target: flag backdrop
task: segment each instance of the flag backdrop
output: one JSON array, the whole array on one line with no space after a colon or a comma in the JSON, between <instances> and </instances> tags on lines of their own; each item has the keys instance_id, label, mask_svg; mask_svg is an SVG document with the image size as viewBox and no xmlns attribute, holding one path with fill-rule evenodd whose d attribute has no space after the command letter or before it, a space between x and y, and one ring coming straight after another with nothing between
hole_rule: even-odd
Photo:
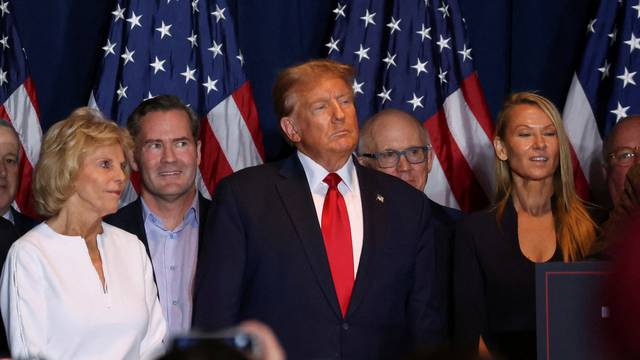
<instances>
[{"instance_id":1,"label":"flag backdrop","mask_svg":"<svg viewBox=\"0 0 640 360\"><path fill-rule=\"evenodd\" d=\"M430 135L434 151L434 164L425 190L429 197L440 204L468 211L482 209L493 192L494 157L492 144L493 124L473 66L473 53L465 34L465 25L456 0L433 1L429 0L355 0L339 1L335 10L335 28L327 46L330 58L353 65L358 71L353 85L359 118L362 122L379 110L390 107L408 111L423 122Z\"/></svg>"},{"instance_id":2,"label":"flag backdrop","mask_svg":"<svg viewBox=\"0 0 640 360\"><path fill-rule=\"evenodd\" d=\"M108 38L103 48L103 57L99 71L99 75L90 100L90 105L96 106L108 117L125 127L127 117L142 100L161 94L173 94L178 96L202 117L200 140L202 141L202 158L198 183L200 191L208 197L212 194L216 185L222 177L245 167L262 163L264 152L257 114L250 86L243 72L244 59L236 41L233 22L225 0L160 1L138 0L118 0L113 12ZM131 194L127 194L128 200L132 199Z\"/></svg>"},{"instance_id":3,"label":"flag backdrop","mask_svg":"<svg viewBox=\"0 0 640 360\"><path fill-rule=\"evenodd\" d=\"M21 180L14 205L22 212L34 217L36 216L32 201L31 184L33 169L38 160L42 137L42 131L39 118L39 113L35 88L31 79L24 51L15 25L11 7L8 1L0 0L0 103L0 118L7 120L12 123L18 134L21 142L19 170Z\"/></svg>"},{"instance_id":4,"label":"flag backdrop","mask_svg":"<svg viewBox=\"0 0 640 360\"><path fill-rule=\"evenodd\" d=\"M582 62L574 76L565 106L563 116L569 137L578 161L574 166L577 188L584 197L588 191L587 186L595 191L595 199L600 201L606 197L606 187L603 177L602 137L608 135L617 122L625 116L640 113L640 89L636 84L635 76L640 67L640 2L636 0L632 1L601 1L596 17L589 22L586 28L588 35Z\"/></svg>"}]
</instances>

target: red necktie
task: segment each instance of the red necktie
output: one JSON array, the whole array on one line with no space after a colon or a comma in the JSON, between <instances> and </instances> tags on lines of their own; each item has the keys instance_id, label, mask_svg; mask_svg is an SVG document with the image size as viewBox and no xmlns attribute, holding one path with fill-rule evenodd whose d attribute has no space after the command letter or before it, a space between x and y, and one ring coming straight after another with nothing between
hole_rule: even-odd
<instances>
[{"instance_id":1,"label":"red necktie","mask_svg":"<svg viewBox=\"0 0 640 360\"><path fill-rule=\"evenodd\" d=\"M337 186L342 180L338 174L334 173L329 173L323 181L329 185L324 201L322 213L322 222L321 227L334 285L343 316L345 316L352 291L354 279L354 272L353 255L351 233L349 219L345 201Z\"/></svg>"}]
</instances>

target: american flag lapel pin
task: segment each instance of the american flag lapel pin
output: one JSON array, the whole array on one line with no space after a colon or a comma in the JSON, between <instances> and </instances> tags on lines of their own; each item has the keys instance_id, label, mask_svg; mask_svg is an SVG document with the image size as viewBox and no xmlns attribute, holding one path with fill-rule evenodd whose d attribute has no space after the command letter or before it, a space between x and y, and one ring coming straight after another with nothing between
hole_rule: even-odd
<instances>
[{"instance_id":1,"label":"american flag lapel pin","mask_svg":"<svg viewBox=\"0 0 640 360\"><path fill-rule=\"evenodd\" d=\"M384 203L384 197L382 195L378 194L377 193L376 199L378 202L383 203Z\"/></svg>"}]
</instances>

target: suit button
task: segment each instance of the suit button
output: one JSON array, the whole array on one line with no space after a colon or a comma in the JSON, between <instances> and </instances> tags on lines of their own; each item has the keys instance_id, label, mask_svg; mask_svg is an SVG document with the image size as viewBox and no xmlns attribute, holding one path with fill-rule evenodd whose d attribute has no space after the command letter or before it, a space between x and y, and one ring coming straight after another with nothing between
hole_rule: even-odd
<instances>
[{"instance_id":1,"label":"suit button","mask_svg":"<svg viewBox=\"0 0 640 360\"><path fill-rule=\"evenodd\" d=\"M349 324L345 322L345 323L342 324L342 327L344 331L349 330Z\"/></svg>"}]
</instances>

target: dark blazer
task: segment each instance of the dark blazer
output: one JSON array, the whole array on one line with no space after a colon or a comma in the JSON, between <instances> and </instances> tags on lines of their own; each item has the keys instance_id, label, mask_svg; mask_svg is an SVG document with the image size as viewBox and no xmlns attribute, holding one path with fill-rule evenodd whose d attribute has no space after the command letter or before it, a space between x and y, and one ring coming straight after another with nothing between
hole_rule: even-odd
<instances>
[{"instance_id":1,"label":"dark blazer","mask_svg":"<svg viewBox=\"0 0 640 360\"><path fill-rule=\"evenodd\" d=\"M245 319L258 319L272 327L290 359L363 359L396 358L418 342L440 342L444 336L444 316L440 302L435 266L435 223L432 218L430 204L425 195L396 178L356 165L363 211L363 246L350 303L344 319L341 313L333 284L320 227L305 173L298 158L296 154L283 161L245 169L222 180L216 191L216 203L208 217L206 234L207 242L203 256L201 286L196 289L194 311L194 328L210 331L233 325Z\"/></svg>"},{"instance_id":2,"label":"dark blazer","mask_svg":"<svg viewBox=\"0 0 640 360\"><path fill-rule=\"evenodd\" d=\"M11 206L10 210L14 219L14 227L19 237L20 237L30 230L36 225L38 224L38 221L27 216L19 212L12 207Z\"/></svg>"},{"instance_id":3,"label":"dark blazer","mask_svg":"<svg viewBox=\"0 0 640 360\"><path fill-rule=\"evenodd\" d=\"M115 213L104 218L104 221L131 233L137 236L143 243L151 261L153 264L153 259L151 259L149 247L143 220L143 208L140 197L126 206L121 208ZM203 243L206 216L208 212L211 202L198 193L199 199L199 228L198 251L198 260L196 263L196 269L200 261L200 256ZM197 284L197 276L195 281Z\"/></svg>"},{"instance_id":4,"label":"dark blazer","mask_svg":"<svg viewBox=\"0 0 640 360\"><path fill-rule=\"evenodd\" d=\"M15 229L14 225L9 221L1 217L0 218L0 269L2 269L10 246L14 241L18 239L18 234ZM4 324L0 322L0 357L9 357L9 350Z\"/></svg>"},{"instance_id":5,"label":"dark blazer","mask_svg":"<svg viewBox=\"0 0 640 360\"><path fill-rule=\"evenodd\" d=\"M436 227L437 231L436 238L438 242L436 248L436 267L438 280L442 287L439 293L443 296L441 302L443 305L445 315L446 313L447 336L452 338L453 308L452 302L453 296L452 292L453 290L452 268L453 256L453 244L456 224L463 219L465 214L458 210L440 205L429 199L432 209L433 220L441 225Z\"/></svg>"}]
</instances>

